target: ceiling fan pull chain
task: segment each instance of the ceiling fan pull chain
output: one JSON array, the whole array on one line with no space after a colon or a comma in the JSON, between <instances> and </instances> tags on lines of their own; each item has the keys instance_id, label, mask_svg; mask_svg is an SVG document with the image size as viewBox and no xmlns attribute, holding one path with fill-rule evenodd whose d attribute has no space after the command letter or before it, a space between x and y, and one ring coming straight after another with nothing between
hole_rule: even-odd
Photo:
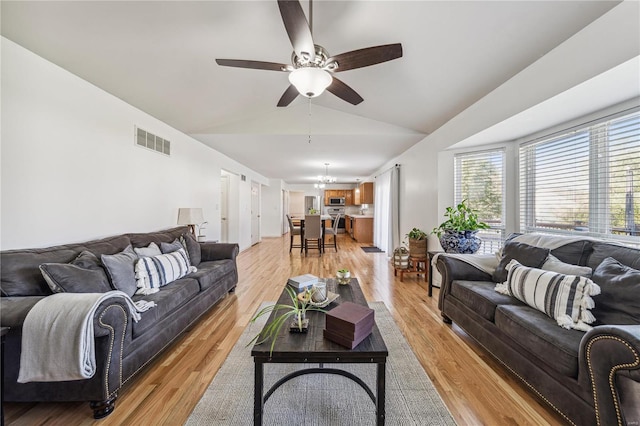
<instances>
[{"instance_id":1,"label":"ceiling fan pull chain","mask_svg":"<svg viewBox=\"0 0 640 426\"><path fill-rule=\"evenodd\" d=\"M310 145L311 141L311 98L308 98L308 115L309 119L308 124L308 142Z\"/></svg>"}]
</instances>

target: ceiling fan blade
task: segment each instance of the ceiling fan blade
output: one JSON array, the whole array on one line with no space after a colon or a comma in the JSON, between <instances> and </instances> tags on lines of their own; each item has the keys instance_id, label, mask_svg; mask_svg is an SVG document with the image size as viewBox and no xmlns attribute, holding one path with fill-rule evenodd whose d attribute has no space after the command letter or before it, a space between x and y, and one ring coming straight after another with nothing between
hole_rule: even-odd
<instances>
[{"instance_id":1,"label":"ceiling fan blade","mask_svg":"<svg viewBox=\"0 0 640 426\"><path fill-rule=\"evenodd\" d=\"M223 66L244 68L265 70L278 71L290 71L291 66L284 64L268 62L247 60L223 59L216 59L216 64Z\"/></svg>"},{"instance_id":2,"label":"ceiling fan blade","mask_svg":"<svg viewBox=\"0 0 640 426\"><path fill-rule=\"evenodd\" d=\"M312 62L315 58L315 48L310 28L301 5L298 0L278 0L278 4L285 28L295 52L299 58L304 58Z\"/></svg>"},{"instance_id":3,"label":"ceiling fan blade","mask_svg":"<svg viewBox=\"0 0 640 426\"><path fill-rule=\"evenodd\" d=\"M339 72L373 65L402 57L403 53L402 46L399 42L395 44L381 45L352 51L340 54L329 58L325 63L329 64L333 62L337 62L338 66L334 72Z\"/></svg>"},{"instance_id":4,"label":"ceiling fan blade","mask_svg":"<svg viewBox=\"0 0 640 426\"><path fill-rule=\"evenodd\" d=\"M299 93L295 86L291 85L290 85L284 93L280 99L277 105L279 107L285 107L289 105L298 95Z\"/></svg>"},{"instance_id":5,"label":"ceiling fan blade","mask_svg":"<svg viewBox=\"0 0 640 426\"><path fill-rule=\"evenodd\" d=\"M340 98L354 105L356 105L362 102L363 98L356 92L350 87L340 80L334 76L331 84L327 88L327 90L335 95Z\"/></svg>"}]
</instances>

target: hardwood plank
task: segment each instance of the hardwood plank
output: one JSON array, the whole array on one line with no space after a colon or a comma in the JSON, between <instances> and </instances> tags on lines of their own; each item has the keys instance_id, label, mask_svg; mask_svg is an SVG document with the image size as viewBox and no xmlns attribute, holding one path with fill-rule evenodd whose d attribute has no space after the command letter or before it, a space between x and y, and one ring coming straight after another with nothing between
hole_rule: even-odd
<instances>
[{"instance_id":1,"label":"hardwood plank","mask_svg":"<svg viewBox=\"0 0 640 426\"><path fill-rule=\"evenodd\" d=\"M443 324L437 305L438 289L434 290L434 298L427 297L427 285L422 276L409 275L401 282L394 275L392 266L384 253L365 253L356 242L342 234L338 236L338 253L331 248L322 256L310 252L307 257L295 250L288 252L289 237L267 239L238 255L239 283L235 293L229 295L214 307L190 330L181 337L121 391L114 413L100 421L94 421L87 403L5 403L5 420L8 425L160 424L171 425L183 424L201 397L262 301L277 301L287 277L308 273L331 278L339 268L348 268L357 279L367 300L384 302L424 368L458 423L462 425L550 425L563 424L563 420L542 402L523 384L458 327Z\"/></svg>"}]
</instances>

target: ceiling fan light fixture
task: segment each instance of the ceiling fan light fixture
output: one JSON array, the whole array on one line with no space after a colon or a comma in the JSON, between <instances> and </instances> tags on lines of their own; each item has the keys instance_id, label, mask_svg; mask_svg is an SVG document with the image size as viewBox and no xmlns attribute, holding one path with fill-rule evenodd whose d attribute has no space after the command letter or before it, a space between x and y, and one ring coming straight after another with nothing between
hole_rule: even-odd
<instances>
[{"instance_id":1,"label":"ceiling fan light fixture","mask_svg":"<svg viewBox=\"0 0 640 426\"><path fill-rule=\"evenodd\" d=\"M333 79L329 72L319 68L311 67L304 67L293 70L289 75L289 82L294 85L300 94L309 98L318 96L323 93L326 88L331 84Z\"/></svg>"}]
</instances>

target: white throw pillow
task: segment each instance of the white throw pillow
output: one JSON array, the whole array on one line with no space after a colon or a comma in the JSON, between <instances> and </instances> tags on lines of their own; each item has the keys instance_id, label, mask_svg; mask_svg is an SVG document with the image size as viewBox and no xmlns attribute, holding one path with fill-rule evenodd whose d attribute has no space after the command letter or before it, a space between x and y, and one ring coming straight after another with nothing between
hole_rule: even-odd
<instances>
[{"instance_id":1,"label":"white throw pillow","mask_svg":"<svg viewBox=\"0 0 640 426\"><path fill-rule=\"evenodd\" d=\"M587 331L593 328L589 325L596 320L589 310L595 306L592 297L600 293L600 287L588 278L574 275L566 275L524 266L513 259L507 266L508 273L507 282L496 285L495 290L500 293L510 295L522 301L528 305L546 314L557 321L558 325L564 328Z\"/></svg>"},{"instance_id":2,"label":"white throw pillow","mask_svg":"<svg viewBox=\"0 0 640 426\"><path fill-rule=\"evenodd\" d=\"M549 254L547 259L541 267L542 271L543 270L551 271L569 275L575 275L590 278L592 274L592 269L587 266L583 266L575 265L563 262L551 254Z\"/></svg>"},{"instance_id":3,"label":"white throw pillow","mask_svg":"<svg viewBox=\"0 0 640 426\"><path fill-rule=\"evenodd\" d=\"M140 258L137 262L135 268L136 284L138 288L135 294L151 294L159 291L159 288L187 275L188 274L197 270L194 266L190 266L186 252L183 247L173 252L156 256Z\"/></svg>"}]
</instances>

